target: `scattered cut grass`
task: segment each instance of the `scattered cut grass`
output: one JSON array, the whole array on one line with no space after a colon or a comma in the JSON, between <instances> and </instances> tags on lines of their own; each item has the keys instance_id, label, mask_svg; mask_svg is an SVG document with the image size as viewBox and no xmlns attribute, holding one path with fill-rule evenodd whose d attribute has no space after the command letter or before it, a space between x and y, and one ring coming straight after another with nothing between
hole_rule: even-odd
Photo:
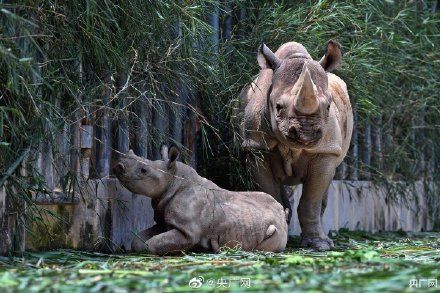
<instances>
[{"instance_id":1,"label":"scattered cut grass","mask_svg":"<svg viewBox=\"0 0 440 293\"><path fill-rule=\"evenodd\" d=\"M98 253L67 250L33 253L26 253L21 257L0 257L0 289L24 291L33 290L74 291L123 291L139 290L151 292L171 291L176 292L221 290L234 291L311 291L315 292L326 291L337 292L343 290L370 292L411 290L409 286L411 279L440 279L440 233L391 233L369 234L361 232L342 231L331 235L339 249L328 252L315 252L298 247L298 238L292 238L289 242L287 250L282 254L245 252L238 250L225 250L219 254L189 254L181 256L157 257L144 254L113 255ZM191 278L203 276L203 285L197 289L190 288L188 284ZM244 287L241 281L245 282L250 279L250 288ZM436 288L428 289L425 281L422 285L423 290L436 290ZM226 280L225 288L220 286L222 280Z\"/></svg>"}]
</instances>

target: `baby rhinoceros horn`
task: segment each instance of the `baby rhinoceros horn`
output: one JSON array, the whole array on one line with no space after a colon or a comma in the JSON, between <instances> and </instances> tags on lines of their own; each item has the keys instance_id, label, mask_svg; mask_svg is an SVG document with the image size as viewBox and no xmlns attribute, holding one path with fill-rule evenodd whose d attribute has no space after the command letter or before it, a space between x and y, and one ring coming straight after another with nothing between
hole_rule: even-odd
<instances>
[{"instance_id":1,"label":"baby rhinoceros horn","mask_svg":"<svg viewBox=\"0 0 440 293\"><path fill-rule=\"evenodd\" d=\"M318 110L319 104L317 98L316 86L313 81L309 70L306 63L305 63L302 70L301 74L293 89L295 97L295 109L300 112L304 114L312 114Z\"/></svg>"}]
</instances>

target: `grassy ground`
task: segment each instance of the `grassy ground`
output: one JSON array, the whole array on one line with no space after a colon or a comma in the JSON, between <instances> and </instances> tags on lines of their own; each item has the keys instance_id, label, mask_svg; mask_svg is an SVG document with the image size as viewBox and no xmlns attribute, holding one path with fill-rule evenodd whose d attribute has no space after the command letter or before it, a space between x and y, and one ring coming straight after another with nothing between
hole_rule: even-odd
<instances>
[{"instance_id":1,"label":"grassy ground","mask_svg":"<svg viewBox=\"0 0 440 293\"><path fill-rule=\"evenodd\" d=\"M298 248L298 239L294 238L289 241L288 249L282 254L265 253L248 253L237 250L224 251L219 255L203 254L190 254L179 257L155 257L147 255L111 255L63 250L37 253L27 253L20 257L0 257L0 290L47 290L51 288L56 291L126 291L130 290L167 291L229 290L238 291L250 290L257 291L333 291L368 291L372 292L412 290L428 291L426 282L422 282L421 289L410 289L409 284L411 279L436 279L440 282L440 233L426 233L408 234L404 233L368 234L357 232L340 231L332 236L339 249L329 252L315 252ZM189 288L189 282L193 277L203 277L203 285L198 289ZM244 283L250 280L250 288L246 288ZM228 287L219 289L221 283Z\"/></svg>"}]
</instances>

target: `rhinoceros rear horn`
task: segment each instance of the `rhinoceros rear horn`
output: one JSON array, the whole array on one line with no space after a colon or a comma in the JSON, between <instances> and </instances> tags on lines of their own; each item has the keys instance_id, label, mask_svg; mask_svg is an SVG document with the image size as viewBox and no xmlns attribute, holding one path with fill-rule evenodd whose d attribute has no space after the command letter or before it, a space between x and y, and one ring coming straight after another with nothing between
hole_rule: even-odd
<instances>
[{"instance_id":1,"label":"rhinoceros rear horn","mask_svg":"<svg viewBox=\"0 0 440 293\"><path fill-rule=\"evenodd\" d=\"M306 114L311 114L317 111L319 104L317 98L316 90L316 86L313 81L309 70L306 63L305 63L302 70L301 74L297 82L296 87L295 108L300 112Z\"/></svg>"},{"instance_id":2,"label":"rhinoceros rear horn","mask_svg":"<svg viewBox=\"0 0 440 293\"><path fill-rule=\"evenodd\" d=\"M280 65L281 64L281 60L263 43L259 46L257 57L258 64L259 64L261 69L269 69L269 68L273 70L277 69Z\"/></svg>"},{"instance_id":3,"label":"rhinoceros rear horn","mask_svg":"<svg viewBox=\"0 0 440 293\"><path fill-rule=\"evenodd\" d=\"M342 59L342 53L340 48L340 44L336 41L332 40L330 40L327 45L325 54L321 59L319 62L324 69L325 71L330 72L339 67L340 64Z\"/></svg>"}]
</instances>

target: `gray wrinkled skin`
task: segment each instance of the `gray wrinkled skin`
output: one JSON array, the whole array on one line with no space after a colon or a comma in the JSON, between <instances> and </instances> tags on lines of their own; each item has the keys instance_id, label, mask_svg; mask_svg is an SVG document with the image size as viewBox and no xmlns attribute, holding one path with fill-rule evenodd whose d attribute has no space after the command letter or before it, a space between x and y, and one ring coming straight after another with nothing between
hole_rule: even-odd
<instances>
[{"instance_id":1,"label":"gray wrinkled skin","mask_svg":"<svg viewBox=\"0 0 440 293\"><path fill-rule=\"evenodd\" d=\"M261 192L233 192L220 188L212 182L198 175L194 169L189 166L177 161L178 150L172 146L168 154L163 151L163 160L151 161L137 156L131 151L120 160L113 169L121 184L134 193L151 197L155 214L156 225L149 229L142 231L133 239L132 250L137 251L146 250L153 254L162 255L191 250L200 250L214 252L218 252L221 247L232 247L241 246L244 251L254 250L280 252L284 250L287 242L287 224L283 207L269 195Z\"/></svg>"},{"instance_id":2,"label":"gray wrinkled skin","mask_svg":"<svg viewBox=\"0 0 440 293\"><path fill-rule=\"evenodd\" d=\"M305 48L299 43L291 42L284 44L274 54L264 43L259 47L257 59L261 69L259 74L252 84L244 88L241 93L241 110L244 114L242 125L243 149L248 150L265 150L262 162L255 160L251 165L254 177L261 190L270 194L286 208L291 209L289 200L283 192L282 185L303 184L303 191L298 210L299 220L302 231L302 246L310 246L319 250L327 250L333 247L333 243L323 232L321 218L327 203L327 190L337 167L343 160L349 148L353 125L353 115L346 85L340 78L329 72L339 66L341 59L340 45L332 40L327 45L325 56L318 62L313 60Z\"/></svg>"}]
</instances>

